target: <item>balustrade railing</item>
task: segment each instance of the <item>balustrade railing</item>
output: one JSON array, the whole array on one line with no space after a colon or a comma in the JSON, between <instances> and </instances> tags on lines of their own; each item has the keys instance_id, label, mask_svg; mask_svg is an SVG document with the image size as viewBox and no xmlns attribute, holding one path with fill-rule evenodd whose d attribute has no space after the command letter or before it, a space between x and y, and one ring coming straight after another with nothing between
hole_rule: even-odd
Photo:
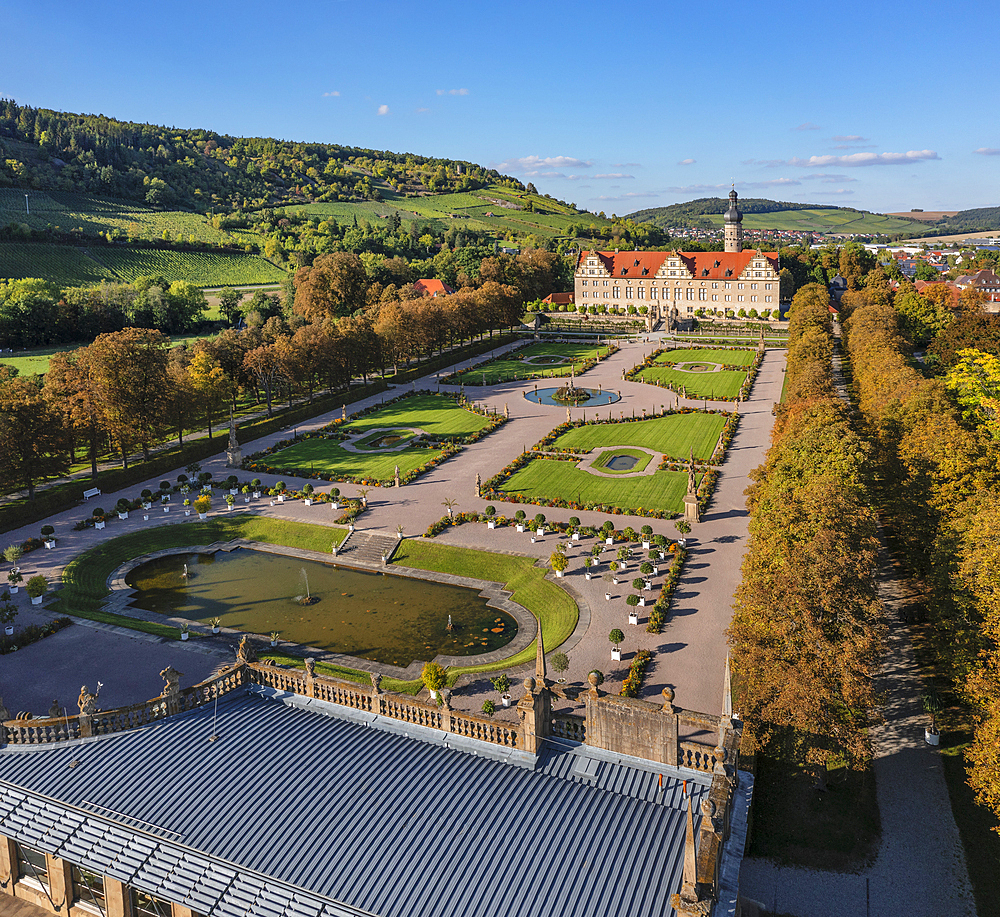
<instances>
[{"instance_id":1,"label":"balustrade railing","mask_svg":"<svg viewBox=\"0 0 1000 917\"><path fill-rule=\"evenodd\" d=\"M582 717L563 714L553 717L551 725L552 735L569 740L584 743L586 739L586 720Z\"/></svg>"}]
</instances>

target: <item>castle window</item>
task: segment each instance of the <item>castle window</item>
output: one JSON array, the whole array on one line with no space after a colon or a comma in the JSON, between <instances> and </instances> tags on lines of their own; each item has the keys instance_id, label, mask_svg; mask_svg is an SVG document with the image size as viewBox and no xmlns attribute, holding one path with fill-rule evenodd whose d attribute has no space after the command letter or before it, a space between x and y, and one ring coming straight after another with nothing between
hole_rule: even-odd
<instances>
[{"instance_id":1,"label":"castle window","mask_svg":"<svg viewBox=\"0 0 1000 917\"><path fill-rule=\"evenodd\" d=\"M650 299L657 299L658 295L657 288L653 286L650 290Z\"/></svg>"},{"instance_id":2,"label":"castle window","mask_svg":"<svg viewBox=\"0 0 1000 917\"><path fill-rule=\"evenodd\" d=\"M712 289L718 289L718 282L713 282L712 285Z\"/></svg>"},{"instance_id":3,"label":"castle window","mask_svg":"<svg viewBox=\"0 0 1000 917\"><path fill-rule=\"evenodd\" d=\"M744 289L744 285L743 283L739 283L737 288L741 290Z\"/></svg>"},{"instance_id":4,"label":"castle window","mask_svg":"<svg viewBox=\"0 0 1000 917\"><path fill-rule=\"evenodd\" d=\"M694 290L690 288L689 287L686 291L686 297L689 301L694 299Z\"/></svg>"},{"instance_id":5,"label":"castle window","mask_svg":"<svg viewBox=\"0 0 1000 917\"><path fill-rule=\"evenodd\" d=\"M627 274L627 268L623 267L622 266L620 273L623 276Z\"/></svg>"},{"instance_id":6,"label":"castle window","mask_svg":"<svg viewBox=\"0 0 1000 917\"><path fill-rule=\"evenodd\" d=\"M637 267L640 265L640 261L637 259L634 260L634 264L633 266Z\"/></svg>"},{"instance_id":7,"label":"castle window","mask_svg":"<svg viewBox=\"0 0 1000 917\"><path fill-rule=\"evenodd\" d=\"M717 302L718 300L718 294L712 294L712 298L711 296L713 302Z\"/></svg>"},{"instance_id":8,"label":"castle window","mask_svg":"<svg viewBox=\"0 0 1000 917\"><path fill-rule=\"evenodd\" d=\"M608 280L604 280L603 282L603 286L609 286L609 282Z\"/></svg>"},{"instance_id":9,"label":"castle window","mask_svg":"<svg viewBox=\"0 0 1000 917\"><path fill-rule=\"evenodd\" d=\"M772 297L770 296L766 296L765 299L765 301L769 303L772 302Z\"/></svg>"},{"instance_id":10,"label":"castle window","mask_svg":"<svg viewBox=\"0 0 1000 917\"><path fill-rule=\"evenodd\" d=\"M753 290L755 290L757 289L757 285L756 283L752 283L750 288Z\"/></svg>"},{"instance_id":11,"label":"castle window","mask_svg":"<svg viewBox=\"0 0 1000 917\"><path fill-rule=\"evenodd\" d=\"M726 303L731 301L731 295L725 295L724 299Z\"/></svg>"},{"instance_id":12,"label":"castle window","mask_svg":"<svg viewBox=\"0 0 1000 917\"><path fill-rule=\"evenodd\" d=\"M765 290L771 290L772 286L770 283L766 283L764 286Z\"/></svg>"},{"instance_id":13,"label":"castle window","mask_svg":"<svg viewBox=\"0 0 1000 917\"><path fill-rule=\"evenodd\" d=\"M613 289L613 298L620 298L620 289L617 285Z\"/></svg>"},{"instance_id":14,"label":"castle window","mask_svg":"<svg viewBox=\"0 0 1000 917\"><path fill-rule=\"evenodd\" d=\"M699 290L699 301L707 301L707 291L703 288Z\"/></svg>"},{"instance_id":15,"label":"castle window","mask_svg":"<svg viewBox=\"0 0 1000 917\"><path fill-rule=\"evenodd\" d=\"M586 286L588 285L588 281L585 279L583 280L582 281L582 286Z\"/></svg>"},{"instance_id":16,"label":"castle window","mask_svg":"<svg viewBox=\"0 0 1000 917\"><path fill-rule=\"evenodd\" d=\"M18 842L15 843L16 853L17 871L20 877L33 879L47 890L49 886L49 880L47 862L45 853L41 851Z\"/></svg>"},{"instance_id":17,"label":"castle window","mask_svg":"<svg viewBox=\"0 0 1000 917\"><path fill-rule=\"evenodd\" d=\"M631 286L626 288L626 299L630 299L633 298L633 289Z\"/></svg>"},{"instance_id":18,"label":"castle window","mask_svg":"<svg viewBox=\"0 0 1000 917\"><path fill-rule=\"evenodd\" d=\"M640 299L644 299L645 295L645 290L643 287L639 287L638 290L638 298Z\"/></svg>"},{"instance_id":19,"label":"castle window","mask_svg":"<svg viewBox=\"0 0 1000 917\"><path fill-rule=\"evenodd\" d=\"M727 269L726 270L724 275L728 277L733 275L733 271L731 268Z\"/></svg>"},{"instance_id":20,"label":"castle window","mask_svg":"<svg viewBox=\"0 0 1000 917\"><path fill-rule=\"evenodd\" d=\"M728 290L732 288L732 284L728 282L727 281L724 285L724 289Z\"/></svg>"}]
</instances>

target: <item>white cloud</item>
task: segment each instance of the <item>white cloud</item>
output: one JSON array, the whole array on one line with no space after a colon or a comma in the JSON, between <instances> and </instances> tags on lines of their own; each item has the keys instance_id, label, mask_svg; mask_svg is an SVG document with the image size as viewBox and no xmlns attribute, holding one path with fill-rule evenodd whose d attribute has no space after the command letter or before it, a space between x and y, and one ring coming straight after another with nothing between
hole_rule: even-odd
<instances>
[{"instance_id":1,"label":"white cloud","mask_svg":"<svg viewBox=\"0 0 1000 917\"><path fill-rule=\"evenodd\" d=\"M802 177L803 180L811 180L820 181L824 183L845 183L858 181L858 179L841 174L827 173L812 173Z\"/></svg>"},{"instance_id":2,"label":"white cloud","mask_svg":"<svg viewBox=\"0 0 1000 917\"><path fill-rule=\"evenodd\" d=\"M389 114L389 106L385 104L381 104L377 110L377 114L381 116Z\"/></svg>"},{"instance_id":3,"label":"white cloud","mask_svg":"<svg viewBox=\"0 0 1000 917\"><path fill-rule=\"evenodd\" d=\"M677 163L679 165L688 165L695 164L696 160L692 158L689 158L682 160Z\"/></svg>"},{"instance_id":4,"label":"white cloud","mask_svg":"<svg viewBox=\"0 0 1000 917\"><path fill-rule=\"evenodd\" d=\"M801 181L787 178L776 179L754 182L741 183L741 186L747 188L767 188L785 186L792 186L801 185Z\"/></svg>"},{"instance_id":5,"label":"white cloud","mask_svg":"<svg viewBox=\"0 0 1000 917\"><path fill-rule=\"evenodd\" d=\"M762 166L770 168L777 167L781 167L787 165L786 161L782 160L757 160L751 159L742 161L740 165L753 166Z\"/></svg>"},{"instance_id":6,"label":"white cloud","mask_svg":"<svg viewBox=\"0 0 1000 917\"><path fill-rule=\"evenodd\" d=\"M820 130L819 126L814 124L811 122L806 122L794 128L795 132L796 131Z\"/></svg>"},{"instance_id":7,"label":"white cloud","mask_svg":"<svg viewBox=\"0 0 1000 917\"><path fill-rule=\"evenodd\" d=\"M424 113L430 111L430 109L425 107L422 107L417 109L416 110L417 113Z\"/></svg>"},{"instance_id":8,"label":"white cloud","mask_svg":"<svg viewBox=\"0 0 1000 917\"><path fill-rule=\"evenodd\" d=\"M612 202L648 198L654 198L658 196L655 192L628 192L621 195L613 196L598 196L595 200Z\"/></svg>"},{"instance_id":9,"label":"white cloud","mask_svg":"<svg viewBox=\"0 0 1000 917\"><path fill-rule=\"evenodd\" d=\"M599 174L592 176L595 179L610 180L619 179L617 180L630 179L634 179L634 175L619 173L610 173L608 174Z\"/></svg>"},{"instance_id":10,"label":"white cloud","mask_svg":"<svg viewBox=\"0 0 1000 917\"><path fill-rule=\"evenodd\" d=\"M642 167L641 163L635 162L626 162L622 163L612 163L612 166L618 168L640 168Z\"/></svg>"},{"instance_id":11,"label":"white cloud","mask_svg":"<svg viewBox=\"0 0 1000 917\"><path fill-rule=\"evenodd\" d=\"M324 92L323 95L324 98L333 97L338 97L341 95L340 91L331 91L327 92Z\"/></svg>"},{"instance_id":12,"label":"white cloud","mask_svg":"<svg viewBox=\"0 0 1000 917\"><path fill-rule=\"evenodd\" d=\"M592 161L585 161L568 156L540 157L532 155L526 157L512 158L491 166L501 172L520 174L531 176L543 174L545 170L571 168L588 168L592 166Z\"/></svg>"},{"instance_id":13,"label":"white cloud","mask_svg":"<svg viewBox=\"0 0 1000 917\"><path fill-rule=\"evenodd\" d=\"M980 155L986 155L991 156L1000 155L1000 149L994 148L977 148L974 152Z\"/></svg>"},{"instance_id":14,"label":"white cloud","mask_svg":"<svg viewBox=\"0 0 1000 917\"><path fill-rule=\"evenodd\" d=\"M877 144L858 144L835 144L833 148L839 150L866 149L873 149L877 147Z\"/></svg>"},{"instance_id":15,"label":"white cloud","mask_svg":"<svg viewBox=\"0 0 1000 917\"><path fill-rule=\"evenodd\" d=\"M901 153L858 153L842 156L830 155L812 156L806 159L796 157L789 160L787 164L796 167L822 167L834 165L845 167L910 164L927 160L938 160L942 158L933 150L920 150Z\"/></svg>"},{"instance_id":16,"label":"white cloud","mask_svg":"<svg viewBox=\"0 0 1000 917\"><path fill-rule=\"evenodd\" d=\"M440 96L446 95L459 96L465 96L469 94L469 90L465 88L460 88L458 89L452 89L448 90L440 89L436 90L436 94Z\"/></svg>"},{"instance_id":17,"label":"white cloud","mask_svg":"<svg viewBox=\"0 0 1000 917\"><path fill-rule=\"evenodd\" d=\"M837 135L830 138L836 142L845 143L866 142L868 138L859 135Z\"/></svg>"},{"instance_id":18,"label":"white cloud","mask_svg":"<svg viewBox=\"0 0 1000 917\"><path fill-rule=\"evenodd\" d=\"M680 193L684 194L693 193L709 193L721 190L729 189L731 185L725 184L708 185L702 184L695 185L667 187L666 191L673 193Z\"/></svg>"}]
</instances>

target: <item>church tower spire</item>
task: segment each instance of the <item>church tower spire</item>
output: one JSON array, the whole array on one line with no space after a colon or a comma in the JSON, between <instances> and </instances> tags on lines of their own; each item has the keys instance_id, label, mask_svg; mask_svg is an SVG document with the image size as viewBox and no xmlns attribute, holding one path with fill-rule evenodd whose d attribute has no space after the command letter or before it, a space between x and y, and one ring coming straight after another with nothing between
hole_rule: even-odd
<instances>
[{"instance_id":1,"label":"church tower spire","mask_svg":"<svg viewBox=\"0 0 1000 917\"><path fill-rule=\"evenodd\" d=\"M724 251L729 252L741 252L743 237L742 230L742 222L743 216L738 207L738 196L734 187L729 194L730 207L724 214L724 236L725 242Z\"/></svg>"}]
</instances>

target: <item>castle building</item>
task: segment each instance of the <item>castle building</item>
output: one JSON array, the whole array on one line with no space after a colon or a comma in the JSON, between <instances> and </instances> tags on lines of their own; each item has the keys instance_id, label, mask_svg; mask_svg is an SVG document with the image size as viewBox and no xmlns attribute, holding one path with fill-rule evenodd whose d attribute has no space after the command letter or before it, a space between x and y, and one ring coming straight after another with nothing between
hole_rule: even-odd
<instances>
[{"instance_id":1,"label":"castle building","mask_svg":"<svg viewBox=\"0 0 1000 917\"><path fill-rule=\"evenodd\" d=\"M736 314L740 309L773 310L779 306L779 256L777 252L742 251L742 214L739 210L737 192L730 192L730 206L725 215L725 252L695 252L585 251L580 253L575 274L575 298L578 308L593 306L616 312L633 305L640 313L645 306L653 324L662 319L668 321L690 317L699 309Z\"/></svg>"}]
</instances>

